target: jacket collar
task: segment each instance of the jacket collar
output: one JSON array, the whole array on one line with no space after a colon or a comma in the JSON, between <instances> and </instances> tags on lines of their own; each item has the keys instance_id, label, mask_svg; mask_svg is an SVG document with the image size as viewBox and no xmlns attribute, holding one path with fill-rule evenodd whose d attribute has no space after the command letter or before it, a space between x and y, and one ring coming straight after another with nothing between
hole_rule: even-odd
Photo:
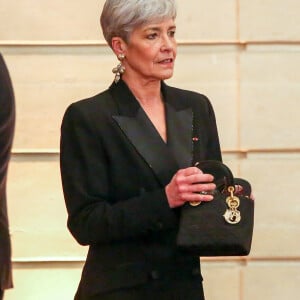
<instances>
[{"instance_id":1,"label":"jacket collar","mask_svg":"<svg viewBox=\"0 0 300 300\"><path fill-rule=\"evenodd\" d=\"M131 143L153 171L157 178L164 187L167 184L178 169L190 166L192 158L192 145L193 113L191 107L183 101L186 99L180 99L176 90L167 86L163 81L161 88L165 103L166 109L167 131L167 143L165 143L149 119L139 103L125 83L121 79L117 84L113 83L109 90L117 106L118 115L114 115L113 118Z\"/></svg>"}]
</instances>

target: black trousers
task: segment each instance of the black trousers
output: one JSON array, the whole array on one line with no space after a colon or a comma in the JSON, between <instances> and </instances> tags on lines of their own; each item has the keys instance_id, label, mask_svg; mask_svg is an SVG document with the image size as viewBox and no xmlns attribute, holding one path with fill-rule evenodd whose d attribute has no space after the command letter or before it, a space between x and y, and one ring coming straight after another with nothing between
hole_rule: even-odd
<instances>
[{"instance_id":1,"label":"black trousers","mask_svg":"<svg viewBox=\"0 0 300 300\"><path fill-rule=\"evenodd\" d=\"M3 300L4 294L4 290L0 290L0 300Z\"/></svg>"},{"instance_id":2,"label":"black trousers","mask_svg":"<svg viewBox=\"0 0 300 300\"><path fill-rule=\"evenodd\" d=\"M144 285L134 287L130 288L122 289L108 293L91 296L92 297L81 296L79 290L75 298L75 299L86 300L204 300L204 296L202 284L200 277L196 276L194 278L190 278L186 280L172 281L153 280Z\"/></svg>"}]
</instances>

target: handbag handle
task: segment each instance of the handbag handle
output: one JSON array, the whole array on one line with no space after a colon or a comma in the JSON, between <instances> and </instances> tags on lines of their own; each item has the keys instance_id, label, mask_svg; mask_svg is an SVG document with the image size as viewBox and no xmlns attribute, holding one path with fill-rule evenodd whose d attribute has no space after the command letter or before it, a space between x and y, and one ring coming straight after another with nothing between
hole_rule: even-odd
<instances>
[{"instance_id":1,"label":"handbag handle","mask_svg":"<svg viewBox=\"0 0 300 300\"><path fill-rule=\"evenodd\" d=\"M234 186L234 179L233 175L231 171L226 165L219 161L215 160L206 160L204 161L196 162L195 166L200 169L203 173L210 174L214 176L214 182L216 185L218 190L222 190L225 186Z\"/></svg>"},{"instance_id":2,"label":"handbag handle","mask_svg":"<svg viewBox=\"0 0 300 300\"><path fill-rule=\"evenodd\" d=\"M228 192L227 189L230 186L234 186L239 185L242 187L242 191L236 193L249 197L251 194L251 187L250 183L246 180L241 178L234 178L230 168L223 163L219 161L215 160L206 160L195 163L196 168L197 167L204 173L210 174L214 176L214 182L216 185L216 189L223 193L224 189Z\"/></svg>"}]
</instances>

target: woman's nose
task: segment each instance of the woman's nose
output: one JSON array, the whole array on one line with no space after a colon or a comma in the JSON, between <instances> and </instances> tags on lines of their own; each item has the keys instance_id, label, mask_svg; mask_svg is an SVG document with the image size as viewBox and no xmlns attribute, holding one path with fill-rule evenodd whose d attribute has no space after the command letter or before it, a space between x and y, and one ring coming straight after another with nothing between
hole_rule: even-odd
<instances>
[{"instance_id":1,"label":"woman's nose","mask_svg":"<svg viewBox=\"0 0 300 300\"><path fill-rule=\"evenodd\" d=\"M174 41L168 36L163 38L162 47L161 47L163 51L169 50L169 51L173 49L174 47Z\"/></svg>"}]
</instances>

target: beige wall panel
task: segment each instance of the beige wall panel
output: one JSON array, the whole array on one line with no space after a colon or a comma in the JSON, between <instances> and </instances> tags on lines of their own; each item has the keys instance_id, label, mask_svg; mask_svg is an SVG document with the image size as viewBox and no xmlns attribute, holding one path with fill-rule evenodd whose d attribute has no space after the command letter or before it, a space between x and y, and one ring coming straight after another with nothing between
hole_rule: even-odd
<instances>
[{"instance_id":1,"label":"beige wall panel","mask_svg":"<svg viewBox=\"0 0 300 300\"><path fill-rule=\"evenodd\" d=\"M247 160L241 161L241 176L249 179L253 186L255 198L255 221L253 245L251 254L254 256L265 257L299 257L300 253L300 202L298 198L292 195L297 195L300 176L300 155L269 155L254 155Z\"/></svg>"},{"instance_id":2,"label":"beige wall panel","mask_svg":"<svg viewBox=\"0 0 300 300\"><path fill-rule=\"evenodd\" d=\"M300 49L298 46L284 47L271 47L250 47L248 52L244 53L241 57L241 74L242 78L241 87L241 140L242 148L256 148L260 149L265 148L269 149L280 148L300 148L300 131L296 129L300 127L299 108L300 86Z\"/></svg>"},{"instance_id":3,"label":"beige wall panel","mask_svg":"<svg viewBox=\"0 0 300 300\"><path fill-rule=\"evenodd\" d=\"M186 89L193 90L205 94L211 101L215 110L221 143L223 149L236 149L238 144L237 135L238 118L237 117L237 68L236 47L224 47L186 46L181 46L178 50L177 61L173 78L168 81L171 85Z\"/></svg>"},{"instance_id":4,"label":"beige wall panel","mask_svg":"<svg viewBox=\"0 0 300 300\"><path fill-rule=\"evenodd\" d=\"M59 0L46 1L34 0L19 1L1 0L0 13L1 17L0 36L2 40L27 40L32 41L55 40L59 41L70 40L82 40L99 39L103 36L100 29L99 18L104 0L90 0L87 2L83 0L65 0L63 3Z\"/></svg>"},{"instance_id":5,"label":"beige wall panel","mask_svg":"<svg viewBox=\"0 0 300 300\"><path fill-rule=\"evenodd\" d=\"M254 0L250 1L246 0L240 0L240 40L256 40L260 41L267 40L299 40L300 36L300 27L299 20L300 2L297 0Z\"/></svg>"},{"instance_id":6,"label":"beige wall panel","mask_svg":"<svg viewBox=\"0 0 300 300\"><path fill-rule=\"evenodd\" d=\"M238 263L230 263L226 262L220 263L207 262L203 262L202 264L203 286L204 286L205 298L209 300L240 300L240 277L239 279L240 271L240 267Z\"/></svg>"},{"instance_id":7,"label":"beige wall panel","mask_svg":"<svg viewBox=\"0 0 300 300\"><path fill-rule=\"evenodd\" d=\"M8 189L10 229L12 237L14 259L28 259L45 258L54 259L62 257L68 259L71 257L84 257L86 249L86 247L79 246L71 236L66 227L66 223L67 215L62 192L59 170L58 156L49 158L45 157L30 156L28 157L14 157L10 166L8 182Z\"/></svg>"},{"instance_id":8,"label":"beige wall panel","mask_svg":"<svg viewBox=\"0 0 300 300\"><path fill-rule=\"evenodd\" d=\"M69 300L73 299L76 290L80 279L82 264L80 263L36 263L28 264L14 264L13 272L14 278L14 289L7 290L5 293L5 300Z\"/></svg>"},{"instance_id":9,"label":"beige wall panel","mask_svg":"<svg viewBox=\"0 0 300 300\"><path fill-rule=\"evenodd\" d=\"M295 299L299 298L300 290L300 266L299 262L290 262L281 263L272 262L268 263L254 263L249 265L245 272L244 280L245 284L245 291L243 300L272 300Z\"/></svg>"},{"instance_id":10,"label":"beige wall panel","mask_svg":"<svg viewBox=\"0 0 300 300\"><path fill-rule=\"evenodd\" d=\"M15 91L17 110L17 116L16 131L14 143L14 149L24 149L28 148L43 149L53 148L58 149L59 145L59 133L62 117L65 110L70 103L96 94L109 86L113 79L112 68L117 62L112 53L108 47L71 48L47 48L39 47L22 50L14 49L5 52L5 58L9 67Z\"/></svg>"},{"instance_id":11,"label":"beige wall panel","mask_svg":"<svg viewBox=\"0 0 300 300\"><path fill-rule=\"evenodd\" d=\"M56 41L85 40L99 40L103 41L103 37L99 22L99 19L104 0L92 0L87 3L83 0L75 0L77 1L66 0L62 6L59 0L48 1L30 0L17 2L8 0L1 0L5 2L0 8L1 21L0 34L2 40ZM191 0L187 1L178 1L178 16L177 20L178 30L178 39L182 40L201 39L223 40L226 39L232 40L236 38L236 30L237 12L235 0L229 0L221 2L217 0L206 1L202 0Z\"/></svg>"},{"instance_id":12,"label":"beige wall panel","mask_svg":"<svg viewBox=\"0 0 300 300\"><path fill-rule=\"evenodd\" d=\"M237 23L237 9L235 0L228 0L224 1L212 0L208 1L204 0L189 0L187 1L177 1L178 5L177 32L177 38L181 40L235 40L237 31L236 29Z\"/></svg>"}]
</instances>

